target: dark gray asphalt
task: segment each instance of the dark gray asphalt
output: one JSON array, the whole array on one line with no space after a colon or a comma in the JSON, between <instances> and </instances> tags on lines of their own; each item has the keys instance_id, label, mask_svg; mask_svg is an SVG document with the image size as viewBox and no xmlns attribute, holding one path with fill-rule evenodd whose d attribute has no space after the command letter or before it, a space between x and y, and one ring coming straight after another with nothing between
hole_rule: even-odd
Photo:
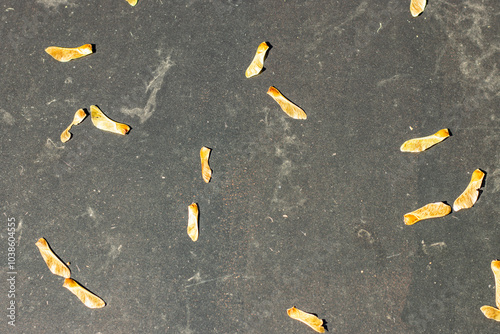
<instances>
[{"instance_id":1,"label":"dark gray asphalt","mask_svg":"<svg viewBox=\"0 0 500 334\"><path fill-rule=\"evenodd\" d=\"M490 261L500 257L500 156L497 151L500 140L499 4L498 0L430 1L424 13L415 19L409 14L409 0L345 1L142 0L133 8L123 0L5 0L0 5L0 55L1 235L0 333L314 333L308 327L287 317L286 309L294 306L325 319L330 333L497 333L500 324L485 318L478 308L496 303ZM451 205L466 187L476 167L487 173L482 195L473 208L405 227L402 216L430 202L445 201ZM59 256L71 264L72 277L108 302L104 309L90 310L62 286L63 279L51 274L34 244L44 236ZM73 138L63 145L58 138L78 110L96 104L110 117L133 127L127 137L96 130L89 118L72 130ZM400 153L399 146L407 139L431 134L448 127L453 136L419 155ZM43 51L51 45L72 47L92 42L97 53L68 63L58 63ZM272 84L306 111L308 120L291 120L265 92ZM15 298L8 298L8 218L16 219ZM246 80L244 73L260 42L272 44L262 75ZM188 205L194 201L200 206L200 238L194 244L186 233ZM208 185L200 177L199 148L210 147L213 178ZM15 328L7 324L10 299L16 302Z\"/></svg>"}]
</instances>

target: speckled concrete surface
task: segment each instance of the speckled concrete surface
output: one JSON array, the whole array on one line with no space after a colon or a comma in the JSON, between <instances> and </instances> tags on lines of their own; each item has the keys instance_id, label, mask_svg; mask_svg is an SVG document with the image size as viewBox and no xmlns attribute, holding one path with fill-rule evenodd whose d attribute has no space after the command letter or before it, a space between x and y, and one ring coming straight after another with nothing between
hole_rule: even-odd
<instances>
[{"instance_id":1,"label":"speckled concrete surface","mask_svg":"<svg viewBox=\"0 0 500 334\"><path fill-rule=\"evenodd\" d=\"M120 0L79 1L69 0L5 1L1 4L0 85L1 204L0 331L6 333L308 333L313 331L287 316L286 309L294 306L323 318L330 333L491 333L499 331L500 324L485 318L478 308L496 302L490 261L500 257L500 179L499 130L499 2L494 0L430 1L422 15L414 19L409 12L409 1L342 1L140 0L135 8ZM487 173L481 197L473 208L405 227L402 216L430 202L445 201L450 204L462 193L476 167ZM34 244L43 236L62 259L71 263L72 277L108 302L104 309L90 310L62 286L62 279L50 273ZM126 137L96 130L89 118L72 130L73 138L63 145L58 138L77 110L96 104L110 117L133 127ZM407 139L431 134L442 128L449 128L453 136L419 155L401 153L398 148ZM92 42L97 53L68 63L58 63L43 51L50 45L73 47ZM307 112L307 121L287 117L265 92L273 84ZM15 297L8 298L8 219L16 219ZM260 42L271 43L263 74L247 80L243 74ZM200 205L200 238L195 244L186 233L188 205L194 201ZM200 175L199 150L203 145L212 148L213 181L206 185ZM15 327L7 325L9 301L16 300Z\"/></svg>"}]
</instances>

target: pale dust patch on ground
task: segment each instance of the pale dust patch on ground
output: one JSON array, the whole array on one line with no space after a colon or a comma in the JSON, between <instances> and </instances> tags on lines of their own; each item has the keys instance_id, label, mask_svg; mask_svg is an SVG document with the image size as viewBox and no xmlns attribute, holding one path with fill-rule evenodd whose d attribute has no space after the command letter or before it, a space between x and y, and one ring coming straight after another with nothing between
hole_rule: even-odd
<instances>
[{"instance_id":1,"label":"pale dust patch on ground","mask_svg":"<svg viewBox=\"0 0 500 334\"><path fill-rule=\"evenodd\" d=\"M490 177L492 185L492 188L490 188L489 187L488 192L495 193L500 191L500 169L496 169L491 173Z\"/></svg>"},{"instance_id":2,"label":"pale dust patch on ground","mask_svg":"<svg viewBox=\"0 0 500 334\"><path fill-rule=\"evenodd\" d=\"M123 246L117 238L107 236L106 239L106 244L110 246L110 249L107 255L108 255L108 260L114 260L120 255Z\"/></svg>"},{"instance_id":3,"label":"pale dust patch on ground","mask_svg":"<svg viewBox=\"0 0 500 334\"><path fill-rule=\"evenodd\" d=\"M68 0L37 0L36 2L45 6L48 8L55 8L59 6L60 5L75 5Z\"/></svg>"},{"instance_id":4,"label":"pale dust patch on ground","mask_svg":"<svg viewBox=\"0 0 500 334\"><path fill-rule=\"evenodd\" d=\"M52 139L48 138L47 138L46 142L41 151L37 156L35 160L35 163L41 163L49 161L53 161L59 159L63 153L65 151L63 151L65 147L63 145L59 145L55 143Z\"/></svg>"},{"instance_id":5,"label":"pale dust patch on ground","mask_svg":"<svg viewBox=\"0 0 500 334\"><path fill-rule=\"evenodd\" d=\"M14 125L15 121L15 118L8 112L3 109L0 108L0 112L1 122L8 125Z\"/></svg>"},{"instance_id":6,"label":"pale dust patch on ground","mask_svg":"<svg viewBox=\"0 0 500 334\"><path fill-rule=\"evenodd\" d=\"M123 106L120 111L126 115L135 116L139 118L141 124L145 122L152 116L156 109L157 105L157 94L162 87L167 72L174 64L171 60L170 55L166 59L162 60L160 64L152 74L153 78L146 86L145 90L145 94L149 94L146 104L143 108L137 107L130 109Z\"/></svg>"},{"instance_id":7,"label":"pale dust patch on ground","mask_svg":"<svg viewBox=\"0 0 500 334\"><path fill-rule=\"evenodd\" d=\"M490 29L494 29L498 14L491 10L494 6L494 1L479 2L475 0L469 0L461 4L445 2L435 2L431 13L437 19L448 38L446 45L442 49L442 54L436 59L435 72L439 71L442 55L453 53L458 59L460 72L464 79L477 89L482 96L489 100L496 96L500 96L500 78L497 59L500 55L500 39L492 40L486 36L491 33Z\"/></svg>"},{"instance_id":8,"label":"pale dust patch on ground","mask_svg":"<svg viewBox=\"0 0 500 334\"><path fill-rule=\"evenodd\" d=\"M386 5L380 4L375 5L368 1L363 1L354 8L344 17L337 17L328 13L315 18L299 29L311 30L314 37L310 39L306 48L310 52L315 52L319 45L324 45L333 41L337 42L340 38L344 40L346 39L353 45L344 45L343 48L349 48L353 50L343 50L349 54L356 49L366 47L377 34L383 32L390 23L393 16L400 15L400 10L401 2L397 0L389 0Z\"/></svg>"},{"instance_id":9,"label":"pale dust patch on ground","mask_svg":"<svg viewBox=\"0 0 500 334\"><path fill-rule=\"evenodd\" d=\"M280 114L283 112L278 108L265 108L259 112L264 113L264 118L259 122L264 124L263 133L259 138L259 141L254 148L263 151L262 153L281 159L281 164L278 170L278 176L276 180L271 201L277 208L290 210L295 209L303 205L306 201L301 188L297 183L295 179L295 171L299 168L294 165L293 156L301 152L305 151L306 147L302 140L293 133L289 122L297 121ZM275 112L279 115L269 115Z\"/></svg>"}]
</instances>

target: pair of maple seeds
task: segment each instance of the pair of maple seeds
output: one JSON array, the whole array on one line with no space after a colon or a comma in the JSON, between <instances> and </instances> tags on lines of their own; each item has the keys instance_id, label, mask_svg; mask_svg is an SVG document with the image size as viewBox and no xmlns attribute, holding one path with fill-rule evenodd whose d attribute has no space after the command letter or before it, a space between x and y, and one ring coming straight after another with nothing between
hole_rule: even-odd
<instances>
[{"instance_id":1,"label":"pair of maple seeds","mask_svg":"<svg viewBox=\"0 0 500 334\"><path fill-rule=\"evenodd\" d=\"M492 319L500 322L500 260L495 260L491 262L491 268L493 272L495 280L496 300L496 308L494 307L485 305L480 308L483 313L488 319Z\"/></svg>"},{"instance_id":2,"label":"pair of maple seeds","mask_svg":"<svg viewBox=\"0 0 500 334\"><path fill-rule=\"evenodd\" d=\"M130 130L130 126L125 124L116 122L110 119L96 106L90 106L91 116L92 121L95 127L102 130L120 134L123 135L127 134ZM87 113L83 109L79 109L75 114L72 122L61 134L60 138L63 143L67 142L72 136L69 131L73 125L78 125L87 117Z\"/></svg>"},{"instance_id":3,"label":"pair of maple seeds","mask_svg":"<svg viewBox=\"0 0 500 334\"><path fill-rule=\"evenodd\" d=\"M197 241L199 234L198 224L199 214L199 209L197 203L192 203L188 208L188 222L187 233L192 240L193 241ZM203 180L207 183L211 181L212 171L208 162L210 155L211 149L206 147L202 147L200 151L201 167Z\"/></svg>"},{"instance_id":4,"label":"pair of maple seeds","mask_svg":"<svg viewBox=\"0 0 500 334\"><path fill-rule=\"evenodd\" d=\"M457 198L453 204L453 210L457 211L470 208L474 205L478 198L480 189L485 175L480 169L476 169L473 173L469 184L463 193ZM412 225L421 220L446 216L451 212L451 207L445 203L441 202L427 204L423 207L404 215L404 220L406 225ZM449 137L449 129L442 129L432 135L425 137L411 139L407 141L401 146L400 150L404 152L421 152L433 146Z\"/></svg>"},{"instance_id":5,"label":"pair of maple seeds","mask_svg":"<svg viewBox=\"0 0 500 334\"><path fill-rule=\"evenodd\" d=\"M107 304L99 297L80 285L79 283L69 277L71 276L69 267L63 262L59 258L52 250L47 242L44 238L40 238L36 244L42 256L50 271L54 274L65 278L63 285L66 288L78 297L84 305L90 308L101 308Z\"/></svg>"}]
</instances>

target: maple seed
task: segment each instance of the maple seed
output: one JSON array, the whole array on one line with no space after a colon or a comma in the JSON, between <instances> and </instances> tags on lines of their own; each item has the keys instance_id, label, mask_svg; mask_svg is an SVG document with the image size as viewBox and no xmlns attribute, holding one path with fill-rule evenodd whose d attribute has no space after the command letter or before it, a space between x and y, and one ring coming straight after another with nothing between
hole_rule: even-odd
<instances>
[{"instance_id":1,"label":"maple seed","mask_svg":"<svg viewBox=\"0 0 500 334\"><path fill-rule=\"evenodd\" d=\"M123 135L127 134L130 130L129 126L125 124L116 122L110 119L96 106L90 106L91 116L92 121L95 127L102 130L111 132Z\"/></svg>"},{"instance_id":2,"label":"maple seed","mask_svg":"<svg viewBox=\"0 0 500 334\"><path fill-rule=\"evenodd\" d=\"M496 295L495 293L496 300L496 304L497 308L500 308L500 262L499 260L495 260L491 262L491 267L493 274L494 272Z\"/></svg>"},{"instance_id":3,"label":"maple seed","mask_svg":"<svg viewBox=\"0 0 500 334\"><path fill-rule=\"evenodd\" d=\"M209 183L211 179L212 171L209 166L208 160L209 160L211 149L206 147L202 147L200 151L201 164L202 174L203 180L207 183Z\"/></svg>"},{"instance_id":4,"label":"maple seed","mask_svg":"<svg viewBox=\"0 0 500 334\"><path fill-rule=\"evenodd\" d=\"M102 308L107 304L103 300L96 295L85 288L71 278L66 278L62 286L65 287L79 298L83 304L89 308Z\"/></svg>"},{"instance_id":5,"label":"maple seed","mask_svg":"<svg viewBox=\"0 0 500 334\"><path fill-rule=\"evenodd\" d=\"M316 332L323 333L325 332L325 328L323 326L323 320L320 319L316 316L312 314L302 311L298 309L293 306L293 307L287 310L288 315L293 319L300 321L307 325L316 331Z\"/></svg>"},{"instance_id":6,"label":"maple seed","mask_svg":"<svg viewBox=\"0 0 500 334\"><path fill-rule=\"evenodd\" d=\"M426 5L426 1L428 0L411 0L410 9L410 11L413 17L417 17L419 15L424 11Z\"/></svg>"},{"instance_id":7,"label":"maple seed","mask_svg":"<svg viewBox=\"0 0 500 334\"><path fill-rule=\"evenodd\" d=\"M71 60L83 57L93 53L92 44L86 44L76 48L67 48L52 46L45 49L45 51L55 59L61 62L67 62Z\"/></svg>"},{"instance_id":8,"label":"maple seed","mask_svg":"<svg viewBox=\"0 0 500 334\"><path fill-rule=\"evenodd\" d=\"M495 320L500 322L500 310L494 307L485 305L480 308L484 315L486 317L489 319Z\"/></svg>"},{"instance_id":9,"label":"maple seed","mask_svg":"<svg viewBox=\"0 0 500 334\"><path fill-rule=\"evenodd\" d=\"M411 139L403 143L400 149L403 152L411 152L415 153L417 152L421 152L435 145L440 142L449 137L449 129L442 129L432 135L425 137Z\"/></svg>"},{"instance_id":10,"label":"maple seed","mask_svg":"<svg viewBox=\"0 0 500 334\"><path fill-rule=\"evenodd\" d=\"M477 168L472 174L470 182L467 187L461 195L457 198L453 204L454 211L458 211L462 209L467 209L472 207L476 202L478 198L479 194L479 190L481 187L485 175L486 174Z\"/></svg>"},{"instance_id":11,"label":"maple seed","mask_svg":"<svg viewBox=\"0 0 500 334\"><path fill-rule=\"evenodd\" d=\"M290 101L286 98L273 86L268 89L267 94L269 95L277 102L285 113L291 117L295 119L306 119L307 117L306 113L299 107Z\"/></svg>"},{"instance_id":12,"label":"maple seed","mask_svg":"<svg viewBox=\"0 0 500 334\"><path fill-rule=\"evenodd\" d=\"M269 47L267 43L265 42L264 42L259 45L255 55L251 63L248 67L244 75L248 78L252 77L259 74L262 71L265 57L267 51L268 51Z\"/></svg>"},{"instance_id":13,"label":"maple seed","mask_svg":"<svg viewBox=\"0 0 500 334\"><path fill-rule=\"evenodd\" d=\"M451 211L451 207L443 202L437 202L435 203L431 203L424 206L412 212L408 213L404 215L404 221L406 225L412 225L421 220L442 217L448 215Z\"/></svg>"},{"instance_id":14,"label":"maple seed","mask_svg":"<svg viewBox=\"0 0 500 334\"><path fill-rule=\"evenodd\" d=\"M60 137L61 141L64 143L71 139L72 135L69 131L72 127L72 126L80 124L87 116L87 114L83 109L79 109L75 114L72 122L62 133Z\"/></svg>"},{"instance_id":15,"label":"maple seed","mask_svg":"<svg viewBox=\"0 0 500 334\"><path fill-rule=\"evenodd\" d=\"M37 246L43 258L49 269L53 274L66 278L70 278L70 270L64 262L60 260L58 256L53 252L45 238L41 238L36 242L36 246Z\"/></svg>"},{"instance_id":16,"label":"maple seed","mask_svg":"<svg viewBox=\"0 0 500 334\"><path fill-rule=\"evenodd\" d=\"M197 241L199 234L198 225L199 211L198 206L196 203L192 203L188 208L188 223L187 232L189 236L193 241Z\"/></svg>"}]
</instances>

